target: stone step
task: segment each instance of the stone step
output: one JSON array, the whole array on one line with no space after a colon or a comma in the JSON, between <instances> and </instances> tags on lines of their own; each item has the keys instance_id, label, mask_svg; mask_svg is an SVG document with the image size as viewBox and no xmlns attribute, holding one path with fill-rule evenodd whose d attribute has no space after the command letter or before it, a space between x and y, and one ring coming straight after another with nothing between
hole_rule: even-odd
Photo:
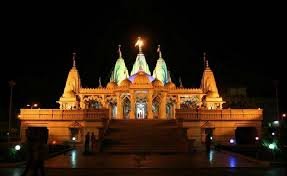
<instances>
[{"instance_id":1,"label":"stone step","mask_svg":"<svg viewBox=\"0 0 287 176\"><path fill-rule=\"evenodd\" d=\"M160 152L158 153L167 152L180 152L179 146L184 146L185 142L184 138L181 134L175 120L111 120L109 126L109 128L106 133L104 138L102 147L102 151L107 152L112 152L123 153L127 152L131 153L140 152Z\"/></svg>"}]
</instances>

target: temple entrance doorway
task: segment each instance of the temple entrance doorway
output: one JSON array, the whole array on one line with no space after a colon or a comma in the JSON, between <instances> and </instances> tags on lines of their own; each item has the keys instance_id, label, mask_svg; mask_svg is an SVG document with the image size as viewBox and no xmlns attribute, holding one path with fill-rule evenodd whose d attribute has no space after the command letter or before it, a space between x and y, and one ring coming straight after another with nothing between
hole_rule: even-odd
<instances>
[{"instance_id":1,"label":"temple entrance doorway","mask_svg":"<svg viewBox=\"0 0 287 176\"><path fill-rule=\"evenodd\" d=\"M136 103L136 119L145 119L147 118L146 103L145 101L140 101Z\"/></svg>"},{"instance_id":2,"label":"temple entrance doorway","mask_svg":"<svg viewBox=\"0 0 287 176\"><path fill-rule=\"evenodd\" d=\"M82 138L81 136L82 132L82 126L79 122L75 121L69 126L70 136L70 141L75 142L81 142Z\"/></svg>"}]
</instances>

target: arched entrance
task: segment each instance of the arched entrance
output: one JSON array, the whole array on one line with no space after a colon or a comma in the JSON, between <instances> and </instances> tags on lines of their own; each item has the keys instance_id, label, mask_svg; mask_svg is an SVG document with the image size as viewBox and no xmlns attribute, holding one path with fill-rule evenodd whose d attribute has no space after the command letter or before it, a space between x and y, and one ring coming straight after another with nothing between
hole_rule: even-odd
<instances>
[{"instance_id":1,"label":"arched entrance","mask_svg":"<svg viewBox=\"0 0 287 176\"><path fill-rule=\"evenodd\" d=\"M112 104L111 107L111 117L112 119L116 119L117 111L117 106L114 104Z\"/></svg>"},{"instance_id":2,"label":"arched entrance","mask_svg":"<svg viewBox=\"0 0 287 176\"><path fill-rule=\"evenodd\" d=\"M154 119L158 119L159 117L159 109L160 103L160 99L158 96L153 99L153 104L152 108L153 116Z\"/></svg>"},{"instance_id":3,"label":"arched entrance","mask_svg":"<svg viewBox=\"0 0 287 176\"><path fill-rule=\"evenodd\" d=\"M166 113L167 119L172 119L173 117L173 104L171 103L167 103L166 108Z\"/></svg>"},{"instance_id":4,"label":"arched entrance","mask_svg":"<svg viewBox=\"0 0 287 176\"><path fill-rule=\"evenodd\" d=\"M81 136L82 130L82 125L78 122L74 121L72 124L71 123L69 127L70 133L70 138L71 142L73 139L73 137L75 141L80 142L81 142L82 138Z\"/></svg>"},{"instance_id":5,"label":"arched entrance","mask_svg":"<svg viewBox=\"0 0 287 176\"><path fill-rule=\"evenodd\" d=\"M147 117L147 104L145 100L139 100L138 102L137 100L135 107L136 105L136 119L146 119Z\"/></svg>"},{"instance_id":6,"label":"arched entrance","mask_svg":"<svg viewBox=\"0 0 287 176\"><path fill-rule=\"evenodd\" d=\"M89 101L88 102L88 108L91 109L101 109L102 107L101 101L100 103L98 100L91 100Z\"/></svg>"},{"instance_id":7,"label":"arched entrance","mask_svg":"<svg viewBox=\"0 0 287 176\"><path fill-rule=\"evenodd\" d=\"M123 100L123 118L125 119L129 119L130 117L129 116L131 104L129 98L127 97L126 96Z\"/></svg>"}]
</instances>

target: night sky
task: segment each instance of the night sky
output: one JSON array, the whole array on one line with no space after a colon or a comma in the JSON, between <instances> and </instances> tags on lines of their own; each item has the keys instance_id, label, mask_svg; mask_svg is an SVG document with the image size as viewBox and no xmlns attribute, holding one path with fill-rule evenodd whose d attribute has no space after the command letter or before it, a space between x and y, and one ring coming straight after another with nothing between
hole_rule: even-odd
<instances>
[{"instance_id":1,"label":"night sky","mask_svg":"<svg viewBox=\"0 0 287 176\"><path fill-rule=\"evenodd\" d=\"M138 36L142 37L145 42L143 50L151 71L154 69L158 55L155 50L160 43L163 56L171 73L172 81L178 85L180 76L185 87L199 87L203 69L202 53L207 52L210 66L214 73L219 90L230 87L246 87L250 97L274 97L274 80L279 80L279 90L280 110L285 111L287 106L283 104L283 100L286 96L285 76L286 44L286 11L281 4L194 4L187 2L174 1L172 4L165 1L115 1L92 5L72 4L15 4L2 6L5 11L1 16L1 70L0 89L1 93L0 108L0 120L7 119L10 90L8 80L15 80L16 84L13 90L13 108L15 112L29 103L39 103L42 108L53 108L58 107L56 102L62 94L67 76L72 64L72 52L77 51L77 67L80 73L83 87L97 87L99 76L105 86L109 80L110 73L118 57L117 45L121 43L123 56L130 73L138 51L134 46Z\"/></svg>"}]
</instances>

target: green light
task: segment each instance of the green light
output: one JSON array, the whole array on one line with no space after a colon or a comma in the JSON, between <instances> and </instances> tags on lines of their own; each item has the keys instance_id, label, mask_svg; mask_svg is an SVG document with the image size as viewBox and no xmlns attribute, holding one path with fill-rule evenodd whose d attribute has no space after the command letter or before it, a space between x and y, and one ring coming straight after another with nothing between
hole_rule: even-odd
<instances>
[{"instance_id":1,"label":"green light","mask_svg":"<svg viewBox=\"0 0 287 176\"><path fill-rule=\"evenodd\" d=\"M269 144L268 148L272 150L276 149L275 148L275 144L274 143L270 143L272 144Z\"/></svg>"}]
</instances>

